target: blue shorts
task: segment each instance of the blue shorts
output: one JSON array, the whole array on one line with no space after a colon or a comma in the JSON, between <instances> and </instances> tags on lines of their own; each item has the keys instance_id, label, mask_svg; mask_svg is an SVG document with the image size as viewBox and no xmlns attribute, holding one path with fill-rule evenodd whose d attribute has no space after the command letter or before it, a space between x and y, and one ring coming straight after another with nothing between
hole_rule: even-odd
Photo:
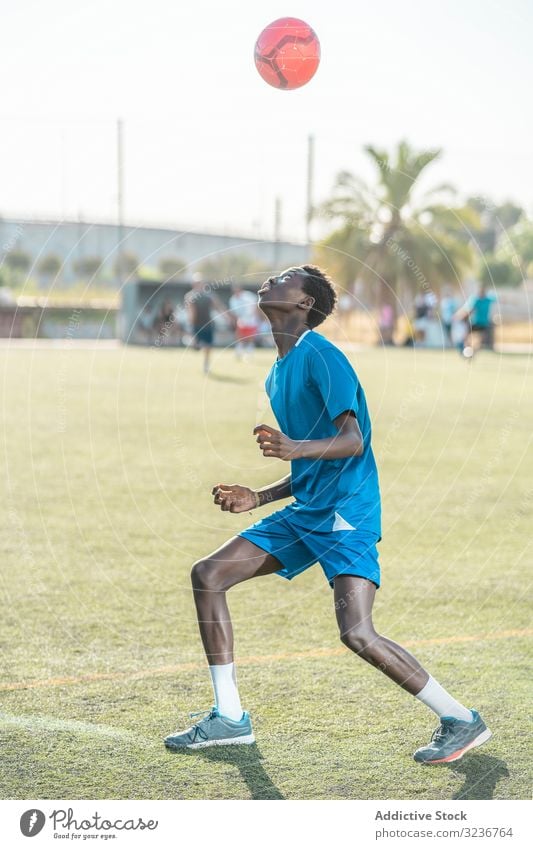
<instances>
[{"instance_id":1,"label":"blue shorts","mask_svg":"<svg viewBox=\"0 0 533 849\"><path fill-rule=\"evenodd\" d=\"M290 580L317 562L319 562L331 587L336 576L343 575L351 575L365 578L380 587L380 571L376 544L380 538L378 534L360 530L341 530L326 532L316 532L298 527L290 521L285 508L266 517L243 531L239 535L275 557L282 563L283 568L276 573Z\"/></svg>"},{"instance_id":2,"label":"blue shorts","mask_svg":"<svg viewBox=\"0 0 533 849\"><path fill-rule=\"evenodd\" d=\"M199 347L208 346L206 347L211 347L213 343L213 327L209 324L193 329L194 337L195 344Z\"/></svg>"}]
</instances>

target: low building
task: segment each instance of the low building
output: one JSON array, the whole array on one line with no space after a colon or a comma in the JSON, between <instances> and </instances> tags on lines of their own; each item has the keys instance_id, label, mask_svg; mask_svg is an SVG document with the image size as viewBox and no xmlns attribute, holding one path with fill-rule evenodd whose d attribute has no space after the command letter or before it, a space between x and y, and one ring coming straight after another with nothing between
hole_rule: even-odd
<instances>
[{"instance_id":1,"label":"low building","mask_svg":"<svg viewBox=\"0 0 533 849\"><path fill-rule=\"evenodd\" d=\"M311 252L306 244L283 241L273 241L228 235L186 231L169 228L125 226L121 228L116 224L85 221L43 220L16 218L0 218L0 265L7 255L16 251L26 254L31 264L28 275L35 278L43 277L43 286L51 282L39 271L45 259L52 257L59 259L61 266L56 285L68 285L83 277L79 270L85 260L101 260L98 277L102 282L119 285L117 270L119 241L124 257L136 258L140 267L159 273L161 260L179 258L184 264L185 276L189 278L206 259L213 260L220 256L245 255L264 268L272 270L307 262ZM132 271L124 277L137 277L137 271Z\"/></svg>"}]
</instances>

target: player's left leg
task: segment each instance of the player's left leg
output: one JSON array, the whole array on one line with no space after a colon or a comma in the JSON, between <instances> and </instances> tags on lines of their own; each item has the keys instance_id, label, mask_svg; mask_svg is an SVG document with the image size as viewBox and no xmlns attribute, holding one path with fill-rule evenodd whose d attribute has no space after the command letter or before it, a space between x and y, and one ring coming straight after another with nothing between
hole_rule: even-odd
<instances>
[{"instance_id":1,"label":"player's left leg","mask_svg":"<svg viewBox=\"0 0 533 849\"><path fill-rule=\"evenodd\" d=\"M340 639L349 648L369 663L379 669L394 681L413 695L417 695L428 682L429 675L412 655L396 643L376 632L372 619L372 611L376 590L375 583L364 578L351 575L338 575L334 581L334 592L336 616L340 631Z\"/></svg>"},{"instance_id":2,"label":"player's left leg","mask_svg":"<svg viewBox=\"0 0 533 849\"><path fill-rule=\"evenodd\" d=\"M210 364L211 346L204 343L203 348L203 358L204 356L203 370L205 374L209 374L210 370Z\"/></svg>"},{"instance_id":3,"label":"player's left leg","mask_svg":"<svg viewBox=\"0 0 533 849\"><path fill-rule=\"evenodd\" d=\"M335 609L342 642L363 659L380 670L395 682L429 707L441 718L441 724L434 734L431 743L415 752L415 760L426 763L448 762L459 759L465 752L489 739L491 734L477 712L467 709L438 684L409 652L393 641L377 633L372 622L372 610L377 586L367 579L351 575L339 575L334 578Z\"/></svg>"}]
</instances>

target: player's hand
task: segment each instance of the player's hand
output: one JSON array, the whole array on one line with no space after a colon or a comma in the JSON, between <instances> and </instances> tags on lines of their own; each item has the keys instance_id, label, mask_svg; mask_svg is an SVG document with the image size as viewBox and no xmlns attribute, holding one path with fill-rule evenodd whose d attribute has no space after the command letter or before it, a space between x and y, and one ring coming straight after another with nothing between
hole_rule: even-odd
<instances>
[{"instance_id":1,"label":"player's hand","mask_svg":"<svg viewBox=\"0 0 533 849\"><path fill-rule=\"evenodd\" d=\"M256 440L259 445L260 449L265 457L272 457L288 461L293 460L298 458L301 447L301 443L297 440L293 440L280 431L265 424L260 424L254 428L253 433L258 435Z\"/></svg>"},{"instance_id":2,"label":"player's hand","mask_svg":"<svg viewBox=\"0 0 533 849\"><path fill-rule=\"evenodd\" d=\"M249 511L257 507L257 499L254 491L248 487L237 485L229 485L219 484L211 489L215 504L220 505L221 511L228 511L234 513Z\"/></svg>"}]
</instances>

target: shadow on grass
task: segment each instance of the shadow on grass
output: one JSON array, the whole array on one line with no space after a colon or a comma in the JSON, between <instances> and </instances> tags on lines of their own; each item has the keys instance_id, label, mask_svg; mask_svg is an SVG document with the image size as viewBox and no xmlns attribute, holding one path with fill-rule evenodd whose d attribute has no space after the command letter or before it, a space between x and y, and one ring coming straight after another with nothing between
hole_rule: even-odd
<instances>
[{"instance_id":1,"label":"shadow on grass","mask_svg":"<svg viewBox=\"0 0 533 849\"><path fill-rule=\"evenodd\" d=\"M194 750L185 750L181 752L172 752L173 756L181 757L185 756L197 758L201 757L212 762L228 764L237 767L250 792L251 799L281 799L285 798L269 777L261 763L263 757L255 743L250 745L215 746Z\"/></svg>"},{"instance_id":2,"label":"shadow on grass","mask_svg":"<svg viewBox=\"0 0 533 849\"><path fill-rule=\"evenodd\" d=\"M452 798L457 799L493 799L495 789L500 779L510 776L506 763L502 760L485 754L476 754L457 764L450 764L448 768L459 777L464 776L464 784Z\"/></svg>"}]
</instances>

